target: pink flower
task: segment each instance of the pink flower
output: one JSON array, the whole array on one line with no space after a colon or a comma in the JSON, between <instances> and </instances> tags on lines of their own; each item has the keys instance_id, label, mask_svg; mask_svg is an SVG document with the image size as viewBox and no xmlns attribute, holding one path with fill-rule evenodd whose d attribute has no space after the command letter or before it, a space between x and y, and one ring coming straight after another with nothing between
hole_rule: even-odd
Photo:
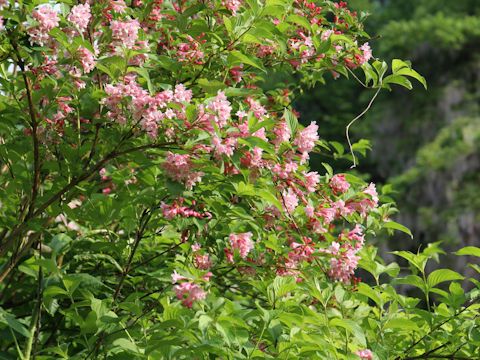
<instances>
[{"instance_id":1,"label":"pink flower","mask_svg":"<svg viewBox=\"0 0 480 360\"><path fill-rule=\"evenodd\" d=\"M314 148L316 142L319 138L317 133L318 129L316 122L312 122L309 126L302 130L298 132L294 142L294 144L298 146L298 151L302 153L307 154Z\"/></svg>"},{"instance_id":2,"label":"pink flower","mask_svg":"<svg viewBox=\"0 0 480 360\"><path fill-rule=\"evenodd\" d=\"M201 255L196 254L195 257L195 259L196 267L201 270L208 270L212 265L213 267L213 263L211 260L209 256L209 254Z\"/></svg>"},{"instance_id":3,"label":"pink flower","mask_svg":"<svg viewBox=\"0 0 480 360\"><path fill-rule=\"evenodd\" d=\"M201 180L201 177L205 174L202 172L193 172L194 166L191 160L190 155L186 154L176 154L169 151L165 160L163 166L168 176L174 180L181 182L181 181L185 181L185 185L187 189L192 189L195 184Z\"/></svg>"},{"instance_id":4,"label":"pink flower","mask_svg":"<svg viewBox=\"0 0 480 360\"><path fill-rule=\"evenodd\" d=\"M282 142L286 142L290 141L291 133L286 121L282 121L277 124L277 125L273 130L273 132L276 137L276 139L272 140L272 144L273 143L277 145L281 143Z\"/></svg>"},{"instance_id":5,"label":"pink flower","mask_svg":"<svg viewBox=\"0 0 480 360\"><path fill-rule=\"evenodd\" d=\"M371 201L369 201L369 205L372 207L377 207L378 205L378 195L376 189L375 184L371 183L370 184L366 189L362 191L363 193L371 196Z\"/></svg>"},{"instance_id":6,"label":"pink flower","mask_svg":"<svg viewBox=\"0 0 480 360\"><path fill-rule=\"evenodd\" d=\"M323 32L322 32L321 36L321 40L324 41L328 39L333 32L333 30L327 30Z\"/></svg>"},{"instance_id":7,"label":"pink flower","mask_svg":"<svg viewBox=\"0 0 480 360\"><path fill-rule=\"evenodd\" d=\"M251 237L254 235L250 232L246 232L248 233L231 234L229 238L232 249L238 249L241 257L244 259L246 258L250 250L254 248L253 242L251 241Z\"/></svg>"},{"instance_id":8,"label":"pink flower","mask_svg":"<svg viewBox=\"0 0 480 360\"><path fill-rule=\"evenodd\" d=\"M365 359L372 359L373 356L370 350L369 349L365 349L363 350L359 350L354 353L360 357L360 358Z\"/></svg>"},{"instance_id":9,"label":"pink flower","mask_svg":"<svg viewBox=\"0 0 480 360\"><path fill-rule=\"evenodd\" d=\"M112 36L117 40L123 43L127 48L132 48L135 44L136 39L137 40L138 36L138 32L140 25L137 19L133 20L124 22L120 21L113 21L110 26L110 28L112 31Z\"/></svg>"},{"instance_id":10,"label":"pink flower","mask_svg":"<svg viewBox=\"0 0 480 360\"><path fill-rule=\"evenodd\" d=\"M288 188L288 191L283 190L283 195L284 205L285 209L291 214L296 208L298 206L298 202L299 202L298 198L294 191L293 192L292 188Z\"/></svg>"},{"instance_id":11,"label":"pink flower","mask_svg":"<svg viewBox=\"0 0 480 360\"><path fill-rule=\"evenodd\" d=\"M362 65L367 62L368 62L369 59L372 58L372 52L370 47L367 42L365 44L358 48L364 53L362 55L358 54L355 55L356 58L359 64Z\"/></svg>"},{"instance_id":12,"label":"pink flower","mask_svg":"<svg viewBox=\"0 0 480 360\"><path fill-rule=\"evenodd\" d=\"M126 5L124 1L122 0L117 0L113 1L110 1L110 4L115 12L120 13L124 13L126 8Z\"/></svg>"},{"instance_id":13,"label":"pink flower","mask_svg":"<svg viewBox=\"0 0 480 360\"><path fill-rule=\"evenodd\" d=\"M176 102L190 102L192 97L192 90L187 90L184 86L183 84L179 84L175 86L175 92L173 98Z\"/></svg>"},{"instance_id":14,"label":"pink flower","mask_svg":"<svg viewBox=\"0 0 480 360\"><path fill-rule=\"evenodd\" d=\"M350 185L345 179L345 175L338 175L338 174L333 176L330 180L330 185L329 185L332 189L334 194L340 193L344 193L345 192L349 189Z\"/></svg>"},{"instance_id":15,"label":"pink flower","mask_svg":"<svg viewBox=\"0 0 480 360\"><path fill-rule=\"evenodd\" d=\"M217 115L211 114L211 121L216 123L219 129L223 128L227 123L230 117L232 109L231 104L227 99L224 92L219 90L215 99L207 105L207 109L211 111Z\"/></svg>"},{"instance_id":16,"label":"pink flower","mask_svg":"<svg viewBox=\"0 0 480 360\"><path fill-rule=\"evenodd\" d=\"M71 10L71 12L68 17L67 20L71 22L77 26L81 31L85 31L91 18L90 7L91 6L87 3L83 5L82 4L74 6Z\"/></svg>"},{"instance_id":17,"label":"pink flower","mask_svg":"<svg viewBox=\"0 0 480 360\"><path fill-rule=\"evenodd\" d=\"M236 16L236 11L238 11L243 3L241 1L237 0L222 0L221 5L226 7L228 10L232 11L232 16Z\"/></svg>"},{"instance_id":18,"label":"pink flower","mask_svg":"<svg viewBox=\"0 0 480 360\"><path fill-rule=\"evenodd\" d=\"M78 52L80 56L80 60L82 63L83 68L85 73L88 73L92 71L95 67L96 63L94 54L93 54L87 49L83 47L79 47Z\"/></svg>"},{"instance_id":19,"label":"pink flower","mask_svg":"<svg viewBox=\"0 0 480 360\"><path fill-rule=\"evenodd\" d=\"M308 192L312 193L316 191L317 186L320 181L320 177L317 172L311 172L307 173L303 170L302 173L305 177L305 186Z\"/></svg>"},{"instance_id":20,"label":"pink flower","mask_svg":"<svg viewBox=\"0 0 480 360\"><path fill-rule=\"evenodd\" d=\"M236 83L241 82L244 75L244 72L243 72L239 70L243 68L243 64L241 64L241 65L233 67L229 70L230 75L232 78Z\"/></svg>"},{"instance_id":21,"label":"pink flower","mask_svg":"<svg viewBox=\"0 0 480 360\"><path fill-rule=\"evenodd\" d=\"M172 284L178 282L178 281L183 279L187 279L189 278L179 275L176 271L176 270L173 271L175 272L171 274L172 280Z\"/></svg>"},{"instance_id":22,"label":"pink flower","mask_svg":"<svg viewBox=\"0 0 480 360\"><path fill-rule=\"evenodd\" d=\"M43 46L49 39L48 32L59 25L60 18L57 15L59 14L55 11L53 11L49 5L41 5L38 10L34 10L32 14L33 18L39 22L40 24L29 29L27 31L30 36L30 42L39 44Z\"/></svg>"}]
</instances>

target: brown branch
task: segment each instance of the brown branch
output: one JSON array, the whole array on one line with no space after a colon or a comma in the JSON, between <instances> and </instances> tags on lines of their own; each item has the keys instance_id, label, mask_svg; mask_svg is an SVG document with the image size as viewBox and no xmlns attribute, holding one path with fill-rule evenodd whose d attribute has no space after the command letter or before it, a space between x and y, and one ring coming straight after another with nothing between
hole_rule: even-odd
<instances>
[{"instance_id":1,"label":"brown branch","mask_svg":"<svg viewBox=\"0 0 480 360\"><path fill-rule=\"evenodd\" d=\"M10 272L13 269L24 254L33 244L43 233L43 230L53 222L55 218L51 216L51 218L47 220L45 224L43 225L43 229L29 236L26 244L18 251L17 255L13 258L8 266L5 270L0 276L0 284Z\"/></svg>"},{"instance_id":2,"label":"brown branch","mask_svg":"<svg viewBox=\"0 0 480 360\"><path fill-rule=\"evenodd\" d=\"M32 217L33 212L40 185L40 171L41 169L39 151L38 130L38 122L35 113L32 94L32 85L30 79L27 77L25 69L25 64L21 56L16 43L12 39L11 33L9 34L10 42L14 50L18 60L16 61L22 72L22 76L25 83L30 117L31 119L30 125L32 130L32 137L34 161L34 169L31 193L31 198L28 212L25 219Z\"/></svg>"},{"instance_id":3,"label":"brown branch","mask_svg":"<svg viewBox=\"0 0 480 360\"><path fill-rule=\"evenodd\" d=\"M0 248L0 257L3 257L14 242L28 226L28 221L42 214L44 210L48 208L53 203L61 198L66 193L83 181L89 181L97 172L108 164L112 160L122 155L137 151L148 149L167 147L171 146L171 144L166 144L161 143L157 144L150 144L136 147L122 151L113 150L94 166L78 177L73 179L70 183L65 186L47 200L34 212L30 218L17 227L13 229L11 233L5 238L5 242ZM0 283L4 279L0 277Z\"/></svg>"}]
</instances>

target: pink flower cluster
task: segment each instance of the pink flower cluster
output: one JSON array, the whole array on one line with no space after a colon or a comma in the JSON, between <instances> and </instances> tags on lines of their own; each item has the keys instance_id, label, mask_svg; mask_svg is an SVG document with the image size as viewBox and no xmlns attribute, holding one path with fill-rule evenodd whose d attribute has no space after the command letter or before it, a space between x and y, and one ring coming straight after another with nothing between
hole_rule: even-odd
<instances>
[{"instance_id":1,"label":"pink flower cluster","mask_svg":"<svg viewBox=\"0 0 480 360\"><path fill-rule=\"evenodd\" d=\"M198 65L202 65L201 59L203 59L204 55L202 51L198 49L200 43L189 35L187 36L188 43L179 43L177 46L177 51L176 55L178 56L177 61L182 62L192 62Z\"/></svg>"},{"instance_id":2,"label":"pink flower cluster","mask_svg":"<svg viewBox=\"0 0 480 360\"><path fill-rule=\"evenodd\" d=\"M79 46L78 51L83 68L85 73L88 73L92 71L95 67L96 63L95 59L95 55L90 51L84 47L80 47Z\"/></svg>"},{"instance_id":3,"label":"pink flower cluster","mask_svg":"<svg viewBox=\"0 0 480 360\"><path fill-rule=\"evenodd\" d=\"M362 359L372 359L373 357L373 355L369 349L365 349L363 350L359 350L354 353L359 356Z\"/></svg>"},{"instance_id":4,"label":"pink flower cluster","mask_svg":"<svg viewBox=\"0 0 480 360\"><path fill-rule=\"evenodd\" d=\"M133 115L133 119L141 124L143 130L145 130L152 139L157 138L158 134L158 125L164 118L171 119L176 116L184 116L185 102L190 102L192 95L192 91L187 89L181 84L175 86L175 93L171 90L166 90L157 94L153 97L135 81L135 75L128 74L124 79L124 83L120 83L116 85L108 84L105 87L105 92L110 96L103 99L103 103L111 110L107 115L113 121L117 121L122 125L126 124L127 119L122 112L122 100L130 95L131 99L126 106L129 111ZM183 110L173 110L168 108L163 112L157 108L165 108L169 102L176 102Z\"/></svg>"},{"instance_id":5,"label":"pink flower cluster","mask_svg":"<svg viewBox=\"0 0 480 360\"><path fill-rule=\"evenodd\" d=\"M205 174L202 172L194 172L195 165L192 163L191 158L189 154L179 154L173 153L169 151L165 159L163 166L165 170L167 175L174 180L180 182L184 181L187 189L191 189L195 186L197 182L201 181L201 177Z\"/></svg>"},{"instance_id":6,"label":"pink flower cluster","mask_svg":"<svg viewBox=\"0 0 480 360\"><path fill-rule=\"evenodd\" d=\"M126 5L124 1L122 0L117 0L113 1L111 0L110 2L110 6L111 4L113 10L118 13L124 13L126 8Z\"/></svg>"},{"instance_id":7,"label":"pink flower cluster","mask_svg":"<svg viewBox=\"0 0 480 360\"><path fill-rule=\"evenodd\" d=\"M214 100L207 105L207 109L214 113L207 117L217 125L219 129L222 129L227 123L230 118L231 113L232 109L231 104L227 99L224 92L219 90Z\"/></svg>"},{"instance_id":8,"label":"pink flower cluster","mask_svg":"<svg viewBox=\"0 0 480 360\"><path fill-rule=\"evenodd\" d=\"M367 188L362 191L362 193L368 195L368 197L365 197L356 202L352 202L349 206L354 210L359 212L362 216L366 216L369 210L378 206L378 193L377 195L375 184L371 183Z\"/></svg>"},{"instance_id":9,"label":"pink flower cluster","mask_svg":"<svg viewBox=\"0 0 480 360\"><path fill-rule=\"evenodd\" d=\"M181 300L186 295L188 296L183 300L182 304L190 309L193 305L193 302L201 299L205 299L207 293L192 279L180 275L175 271L171 274L172 278L172 283L176 283L180 280L188 280L190 281L180 283L174 286L173 289L178 300ZM209 282L209 279L212 275L212 273L207 273L201 278Z\"/></svg>"},{"instance_id":10,"label":"pink flower cluster","mask_svg":"<svg viewBox=\"0 0 480 360\"><path fill-rule=\"evenodd\" d=\"M245 233L231 234L229 238L231 247L233 250L238 249L241 257L244 259L246 258L250 250L254 248L254 245L251 239L253 235L251 232L249 232Z\"/></svg>"},{"instance_id":11,"label":"pink flower cluster","mask_svg":"<svg viewBox=\"0 0 480 360\"><path fill-rule=\"evenodd\" d=\"M243 3L242 1L238 0L222 0L221 5L231 11L233 16L236 16L236 11L238 11Z\"/></svg>"},{"instance_id":12,"label":"pink flower cluster","mask_svg":"<svg viewBox=\"0 0 480 360\"><path fill-rule=\"evenodd\" d=\"M36 43L43 46L49 39L49 35L48 32L59 25L60 19L57 12L52 10L52 8L48 5L41 5L38 10L34 10L32 14L33 18L39 22L39 25L29 28L27 31L30 37L31 44Z\"/></svg>"},{"instance_id":13,"label":"pink flower cluster","mask_svg":"<svg viewBox=\"0 0 480 360\"><path fill-rule=\"evenodd\" d=\"M201 270L208 270L212 265L213 267L213 263L208 253L203 255L199 254L199 252L201 247L198 243L194 243L196 244L192 245L192 250L194 251L195 257L195 262L196 268L200 269Z\"/></svg>"},{"instance_id":14,"label":"pink flower cluster","mask_svg":"<svg viewBox=\"0 0 480 360\"><path fill-rule=\"evenodd\" d=\"M87 4L82 4L74 6L71 10L71 12L68 17L67 20L69 21L78 27L81 32L85 31L91 18L90 7L89 3L85 3Z\"/></svg>"},{"instance_id":15,"label":"pink flower cluster","mask_svg":"<svg viewBox=\"0 0 480 360\"><path fill-rule=\"evenodd\" d=\"M320 250L322 252L334 255L329 261L330 266L329 275L333 280L339 280L348 284L357 266L360 257L356 255L363 247L364 243L364 235L362 235L362 228L358 225L346 235L342 233L339 237L337 242L333 242L328 249Z\"/></svg>"},{"instance_id":16,"label":"pink flower cluster","mask_svg":"<svg viewBox=\"0 0 480 360\"><path fill-rule=\"evenodd\" d=\"M276 139L272 140L272 143L278 145L282 142L287 142L289 141L291 136L291 132L285 120L279 122L273 130L273 133L276 137Z\"/></svg>"},{"instance_id":17,"label":"pink flower cluster","mask_svg":"<svg viewBox=\"0 0 480 360\"><path fill-rule=\"evenodd\" d=\"M125 47L130 48L134 46L136 41L138 37L138 30L140 29L140 25L137 19L129 21L113 21L110 26L112 33L113 38L121 42Z\"/></svg>"},{"instance_id":18,"label":"pink flower cluster","mask_svg":"<svg viewBox=\"0 0 480 360\"><path fill-rule=\"evenodd\" d=\"M308 160L309 158L308 153L315 147L315 142L319 140L318 133L318 127L314 121L309 126L302 130L298 132L293 144L298 146L298 151L302 153L302 161Z\"/></svg>"},{"instance_id":19,"label":"pink flower cluster","mask_svg":"<svg viewBox=\"0 0 480 360\"><path fill-rule=\"evenodd\" d=\"M196 217L202 220L204 217L211 218L211 214L207 212L202 214L196 211L189 207L183 206L184 198L179 198L178 204L176 199L172 205L165 204L162 200L160 208L162 209L163 216L168 219L171 219L179 215L186 218L191 217ZM195 205L195 202L192 203Z\"/></svg>"},{"instance_id":20,"label":"pink flower cluster","mask_svg":"<svg viewBox=\"0 0 480 360\"><path fill-rule=\"evenodd\" d=\"M340 193L344 193L345 192L349 189L350 185L345 179L345 175L338 175L338 174L333 176L330 180L330 185L329 185L332 189L334 194Z\"/></svg>"},{"instance_id":21,"label":"pink flower cluster","mask_svg":"<svg viewBox=\"0 0 480 360\"><path fill-rule=\"evenodd\" d=\"M369 61L368 60L372 58L372 51L368 43L365 43L358 49L362 51L362 54L356 54L355 57L358 63L361 65L362 65Z\"/></svg>"}]
</instances>

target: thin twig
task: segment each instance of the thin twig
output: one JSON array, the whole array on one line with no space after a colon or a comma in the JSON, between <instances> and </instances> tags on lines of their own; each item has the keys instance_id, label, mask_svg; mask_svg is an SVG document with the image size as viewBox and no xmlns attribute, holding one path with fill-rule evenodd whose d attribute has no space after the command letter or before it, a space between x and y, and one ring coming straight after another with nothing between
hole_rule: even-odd
<instances>
[{"instance_id":1,"label":"thin twig","mask_svg":"<svg viewBox=\"0 0 480 360\"><path fill-rule=\"evenodd\" d=\"M353 165L350 167L355 169L356 165L356 159L350 139L349 134L349 129L351 125L352 125L368 111L372 105L374 101L378 95L382 87L382 80L380 80L378 89L377 90L366 108L346 126L346 135L350 150L353 160Z\"/></svg>"}]
</instances>

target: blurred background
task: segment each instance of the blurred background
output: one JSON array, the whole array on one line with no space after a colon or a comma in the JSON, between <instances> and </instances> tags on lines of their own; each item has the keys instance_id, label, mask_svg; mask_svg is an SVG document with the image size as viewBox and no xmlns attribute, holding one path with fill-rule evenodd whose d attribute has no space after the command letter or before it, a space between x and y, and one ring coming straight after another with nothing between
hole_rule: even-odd
<instances>
[{"instance_id":1,"label":"blurred background","mask_svg":"<svg viewBox=\"0 0 480 360\"><path fill-rule=\"evenodd\" d=\"M415 79L413 92L396 85L391 91L382 91L369 112L352 126L350 136L355 141L364 138L370 140L372 149L366 157L359 157L358 174L366 180L375 182L380 189L389 183L398 192L389 194L396 202L400 212L394 219L410 228L414 236L413 240L398 231L391 237L377 240L385 261L400 261L388 251L397 250L409 250L415 252L429 243L441 241L443 250L452 251L465 246L480 246L480 0L352 0L347 2L350 9L370 14L365 22L365 30L373 39L369 43L373 50L373 55L390 63L392 58L410 60L414 69L426 78L428 85L427 91ZM312 91L299 97L294 106L304 121L317 121L321 137L338 141L348 150L344 127L366 107L375 91L353 85L354 81L326 76L326 86L320 84ZM473 268L465 268L466 262L478 263L478 259L454 256L442 259L442 267L449 267L468 276L478 277ZM313 159L315 169L324 172L321 162L333 161L320 155ZM336 161L335 167L338 171L348 169L352 162Z\"/></svg>"}]
</instances>

